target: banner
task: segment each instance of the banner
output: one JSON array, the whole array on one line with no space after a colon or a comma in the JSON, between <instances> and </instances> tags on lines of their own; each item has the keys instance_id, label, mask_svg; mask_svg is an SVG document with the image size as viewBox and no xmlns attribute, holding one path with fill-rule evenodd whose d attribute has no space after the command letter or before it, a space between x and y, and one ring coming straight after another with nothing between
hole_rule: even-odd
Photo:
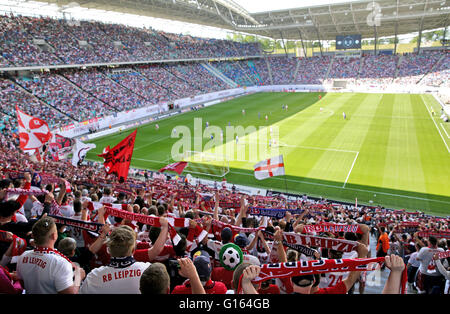
<instances>
[{"instance_id":1,"label":"banner","mask_svg":"<svg viewBox=\"0 0 450 314\"><path fill-rule=\"evenodd\" d=\"M75 144L73 148L72 165L76 167L77 166L82 163L88 151L92 149L96 148L96 145L90 143L86 144L81 141L77 139L76 138Z\"/></svg>"},{"instance_id":2,"label":"banner","mask_svg":"<svg viewBox=\"0 0 450 314\"><path fill-rule=\"evenodd\" d=\"M56 161L62 160L67 158L68 156L72 151L72 147L74 144L74 140L70 138L65 137L58 134L54 134L50 143L49 144L49 150L53 159Z\"/></svg>"}]
</instances>

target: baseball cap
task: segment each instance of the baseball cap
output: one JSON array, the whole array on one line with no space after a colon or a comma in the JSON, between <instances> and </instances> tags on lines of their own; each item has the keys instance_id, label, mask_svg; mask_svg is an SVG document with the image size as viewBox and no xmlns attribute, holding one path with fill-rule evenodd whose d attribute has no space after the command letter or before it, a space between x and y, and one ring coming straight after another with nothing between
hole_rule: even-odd
<instances>
[{"instance_id":1,"label":"baseball cap","mask_svg":"<svg viewBox=\"0 0 450 314\"><path fill-rule=\"evenodd\" d=\"M240 247L244 247L248 245L249 241L246 235L241 233L241 234L236 235L234 239L234 243Z\"/></svg>"},{"instance_id":2,"label":"baseball cap","mask_svg":"<svg viewBox=\"0 0 450 314\"><path fill-rule=\"evenodd\" d=\"M196 257L195 257L193 261L194 265L196 268L198 274L201 281L205 281L209 280L212 271L212 267L210 262L210 258L204 255L200 255Z\"/></svg>"},{"instance_id":3,"label":"baseball cap","mask_svg":"<svg viewBox=\"0 0 450 314\"><path fill-rule=\"evenodd\" d=\"M229 243L232 238L232 230L228 227L226 227L222 229L221 234L221 238L223 243Z\"/></svg>"},{"instance_id":4,"label":"baseball cap","mask_svg":"<svg viewBox=\"0 0 450 314\"><path fill-rule=\"evenodd\" d=\"M22 207L20 203L14 200L7 200L9 201L1 202L0 203L0 217L9 217Z\"/></svg>"},{"instance_id":5,"label":"baseball cap","mask_svg":"<svg viewBox=\"0 0 450 314\"><path fill-rule=\"evenodd\" d=\"M314 276L311 274L309 275L295 276L291 279L293 284L294 284L300 287L306 287L313 284L314 282Z\"/></svg>"}]
</instances>

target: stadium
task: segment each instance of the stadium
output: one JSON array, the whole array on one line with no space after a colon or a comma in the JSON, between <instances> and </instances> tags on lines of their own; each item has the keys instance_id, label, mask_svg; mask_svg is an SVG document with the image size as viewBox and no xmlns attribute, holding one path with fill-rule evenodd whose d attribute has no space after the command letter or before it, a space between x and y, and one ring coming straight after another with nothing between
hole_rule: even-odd
<instances>
[{"instance_id":1,"label":"stadium","mask_svg":"<svg viewBox=\"0 0 450 314\"><path fill-rule=\"evenodd\" d=\"M281 1L265 9L262 1L252 8L248 1L217 0L37 1L1 0L0 5L0 116L1 122L0 293L52 294L61 293L96 294L266 294L318 293L337 294L449 294L450 197L450 59L448 25L450 7L447 0L316 1L284 7ZM143 23L159 21L159 27Z\"/></svg>"}]
</instances>

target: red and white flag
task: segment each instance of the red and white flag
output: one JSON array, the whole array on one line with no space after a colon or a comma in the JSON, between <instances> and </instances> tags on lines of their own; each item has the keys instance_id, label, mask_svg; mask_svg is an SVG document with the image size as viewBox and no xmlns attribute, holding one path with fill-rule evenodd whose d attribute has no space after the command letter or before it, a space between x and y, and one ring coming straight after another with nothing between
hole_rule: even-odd
<instances>
[{"instance_id":1,"label":"red and white flag","mask_svg":"<svg viewBox=\"0 0 450 314\"><path fill-rule=\"evenodd\" d=\"M188 163L184 161L179 161L181 162L176 162L168 165L158 170L160 172L169 171L173 171L179 174L180 175L183 171L187 165Z\"/></svg>"},{"instance_id":2,"label":"red and white flag","mask_svg":"<svg viewBox=\"0 0 450 314\"><path fill-rule=\"evenodd\" d=\"M20 142L20 148L25 151L26 150L34 150L39 149L46 143L51 139L52 135L49 128L48 124L42 119L36 118L27 114L22 111L16 105L16 111L18 123L19 136Z\"/></svg>"},{"instance_id":3,"label":"red and white flag","mask_svg":"<svg viewBox=\"0 0 450 314\"><path fill-rule=\"evenodd\" d=\"M254 174L256 179L261 180L271 177L285 175L285 170L284 166L283 157L284 156L280 155L279 156L268 159L260 162L255 165L254 166Z\"/></svg>"}]
</instances>

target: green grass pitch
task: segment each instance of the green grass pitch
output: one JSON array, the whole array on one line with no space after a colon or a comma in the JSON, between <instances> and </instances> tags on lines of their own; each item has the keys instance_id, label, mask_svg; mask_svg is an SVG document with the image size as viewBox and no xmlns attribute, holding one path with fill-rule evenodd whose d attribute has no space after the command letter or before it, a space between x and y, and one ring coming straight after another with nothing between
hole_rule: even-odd
<instances>
[{"instance_id":1,"label":"green grass pitch","mask_svg":"<svg viewBox=\"0 0 450 314\"><path fill-rule=\"evenodd\" d=\"M380 205L391 208L403 208L409 211L419 210L435 215L450 216L450 126L439 119L440 106L431 95L403 94L323 93L320 101L317 93L279 93L251 94L199 110L186 113L139 127L131 165L138 168L156 170L173 161L171 157L172 149L181 139L172 137L173 127L180 131L183 125L188 127L192 136L190 150L207 152L218 155L228 155L230 172L226 176L227 182L282 191L300 193L351 202L358 198L358 204ZM202 139L202 146L198 146L199 135L194 132L194 118L201 118L203 131L208 120L210 127L217 126L224 131L224 143L227 139L226 126L255 127L255 132L239 138L238 145L233 137L227 143L208 150L209 135ZM255 180L252 167L256 162L254 150L263 147L256 157L262 160L277 152L284 157L286 175L263 180ZM98 148L89 152L87 158L91 160L102 161L97 155L108 145L112 147L135 129L93 140ZM271 128L278 130L278 146L268 147L268 141L262 134ZM231 153L233 147L244 147L245 156L235 159ZM216 177L193 175L197 177L222 180ZM288 105L288 111L282 109L282 105ZM154 127L159 123L159 131ZM218 140L217 133L213 140Z\"/></svg>"}]
</instances>

